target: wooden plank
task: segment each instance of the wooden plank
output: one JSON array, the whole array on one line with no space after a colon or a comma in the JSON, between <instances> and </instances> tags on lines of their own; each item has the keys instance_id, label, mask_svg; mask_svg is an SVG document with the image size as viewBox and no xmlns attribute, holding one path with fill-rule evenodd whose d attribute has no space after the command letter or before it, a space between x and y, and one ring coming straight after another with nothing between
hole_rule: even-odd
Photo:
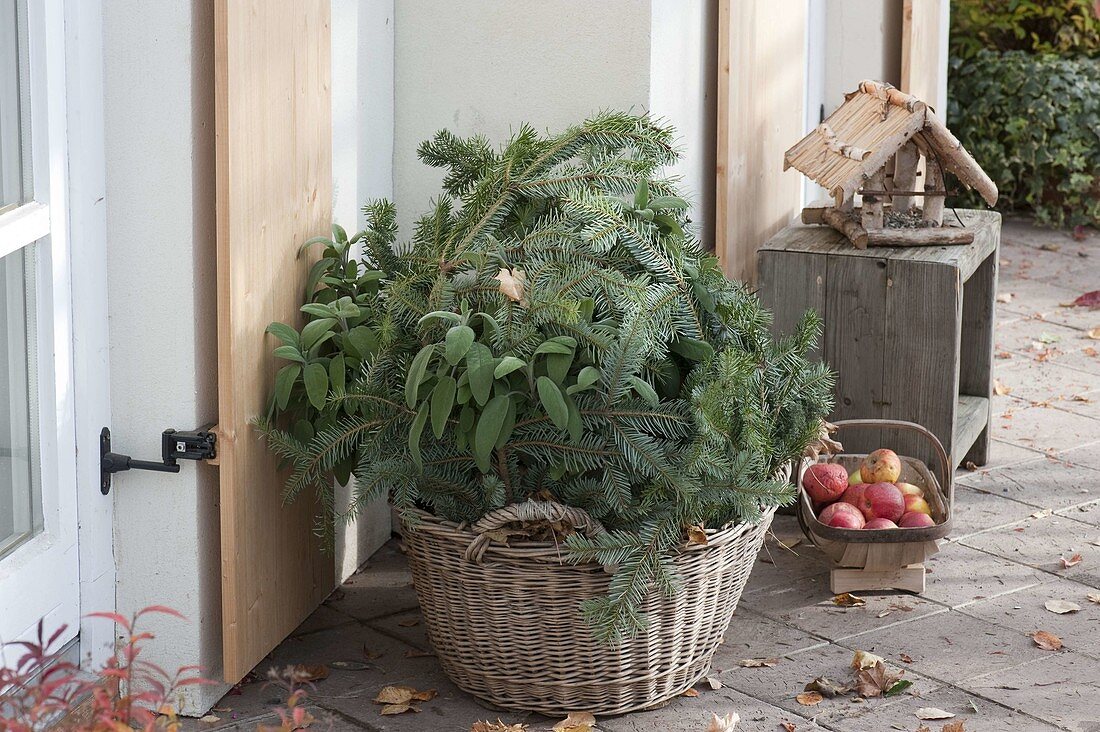
<instances>
[{"instance_id":1,"label":"wooden plank","mask_svg":"<svg viewBox=\"0 0 1100 732\"><path fill-rule=\"evenodd\" d=\"M988 430L991 414L991 400L984 397L960 395L956 409L956 421L952 459L956 467L962 464L966 458L974 461L977 466L985 463L985 454L988 449ZM982 463L977 462L971 455L981 457Z\"/></svg>"},{"instance_id":2,"label":"wooden plank","mask_svg":"<svg viewBox=\"0 0 1100 732\"><path fill-rule=\"evenodd\" d=\"M750 282L754 275L755 251L772 235L784 227L797 214L800 203L802 179L795 171L783 172L784 150L804 135L804 93L806 58L806 3L755 0L719 0L719 13L717 135L716 252L727 275Z\"/></svg>"},{"instance_id":3,"label":"wooden plank","mask_svg":"<svg viewBox=\"0 0 1100 732\"><path fill-rule=\"evenodd\" d=\"M219 427L224 668L226 682L238 682L303 620L334 587L333 559L322 554L312 531L315 506L306 499L283 507L281 491L285 477L249 422L264 413L277 365L272 355L273 341L263 333L268 322L297 322L308 261L296 257L298 246L311 236L329 232L332 200L329 0L215 0L215 75L217 204Z\"/></svg>"},{"instance_id":4,"label":"wooden plank","mask_svg":"<svg viewBox=\"0 0 1100 732\"><path fill-rule=\"evenodd\" d=\"M763 303L773 314L772 331L778 337L792 332L807 309L814 309L822 318L827 318L825 296L826 288L827 258L823 255L761 251L758 255L758 293ZM822 359L822 347L820 343L809 356L815 359Z\"/></svg>"},{"instance_id":5,"label":"wooden plank","mask_svg":"<svg viewBox=\"0 0 1100 732\"><path fill-rule=\"evenodd\" d=\"M887 269L889 282L886 292L886 335L884 346L886 357L882 380L886 417L918 422L938 437L950 456L952 452L959 379L958 366L962 311L962 284L957 267L935 263L889 259ZM917 435L898 434L890 447L900 454L916 457L932 467L936 464L935 455L926 439Z\"/></svg>"},{"instance_id":6,"label":"wooden plank","mask_svg":"<svg viewBox=\"0 0 1100 732\"><path fill-rule=\"evenodd\" d=\"M964 399L969 396L982 398L984 402L984 412L981 416L983 430L969 442L963 442L970 447L960 462L972 462L976 465L984 465L987 461L990 436L988 426L991 421L991 404L993 381L993 359L995 312L998 266L998 255L996 251L988 256L964 285L963 292L963 311L960 362L960 393Z\"/></svg>"},{"instance_id":7,"label":"wooden plank","mask_svg":"<svg viewBox=\"0 0 1100 732\"><path fill-rule=\"evenodd\" d=\"M885 417L883 386L884 365L888 351L885 347L886 312L885 301L887 269L885 259L853 258L827 256L826 329L824 359L837 371L836 404L830 420L878 418ZM845 452L868 453L883 446L881 430L872 428L844 430L843 441Z\"/></svg>"},{"instance_id":8,"label":"wooden plank","mask_svg":"<svg viewBox=\"0 0 1100 732\"><path fill-rule=\"evenodd\" d=\"M832 569L830 575L830 590L835 594L872 590L888 590L893 589L922 594L925 590L925 568L923 564L915 564L895 569L875 570L844 568Z\"/></svg>"},{"instance_id":9,"label":"wooden plank","mask_svg":"<svg viewBox=\"0 0 1100 732\"><path fill-rule=\"evenodd\" d=\"M941 22L945 9L942 5L949 0L904 0L903 8L902 35L901 90L915 96L942 113L946 113L945 78L946 68L942 65L943 51L942 44L948 41L943 35L944 28Z\"/></svg>"}]
</instances>

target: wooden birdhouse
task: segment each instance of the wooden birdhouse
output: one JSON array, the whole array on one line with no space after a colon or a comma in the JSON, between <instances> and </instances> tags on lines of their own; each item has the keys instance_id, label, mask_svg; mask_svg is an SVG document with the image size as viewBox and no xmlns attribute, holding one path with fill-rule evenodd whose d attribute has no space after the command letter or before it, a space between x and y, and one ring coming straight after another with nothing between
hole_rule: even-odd
<instances>
[{"instance_id":1,"label":"wooden birdhouse","mask_svg":"<svg viewBox=\"0 0 1100 732\"><path fill-rule=\"evenodd\" d=\"M991 207L999 195L995 184L926 103L883 82L863 81L857 90L847 95L843 104L819 126L785 153L785 168L795 168L830 192L834 205L811 206L802 211L803 223L828 224L842 233L858 248L873 246L909 246L971 243L974 237L958 217L944 216L946 189L944 173L949 170L965 186L975 189ZM863 205L856 204L857 193Z\"/></svg>"}]
</instances>

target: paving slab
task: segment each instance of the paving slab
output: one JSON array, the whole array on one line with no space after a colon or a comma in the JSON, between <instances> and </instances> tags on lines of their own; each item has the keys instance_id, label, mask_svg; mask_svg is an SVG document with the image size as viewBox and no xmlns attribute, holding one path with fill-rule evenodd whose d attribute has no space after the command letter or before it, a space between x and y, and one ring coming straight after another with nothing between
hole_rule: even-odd
<instances>
[{"instance_id":1,"label":"paving slab","mask_svg":"<svg viewBox=\"0 0 1100 732\"><path fill-rule=\"evenodd\" d=\"M730 688L712 690L703 686L697 698L677 698L662 709L597 720L599 729L608 732L701 732L706 729L712 714L723 716L731 711L737 713L741 720L737 730L781 730L780 723L791 722L799 730L810 729L811 722L807 718L767 703Z\"/></svg>"},{"instance_id":2,"label":"paving slab","mask_svg":"<svg viewBox=\"0 0 1100 732\"><path fill-rule=\"evenodd\" d=\"M958 478L958 483L969 488L1007 498L1041 509L1061 509L1092 502L1100 498L1100 472L1090 468L1056 457L1045 456L1013 466L1011 470L977 472Z\"/></svg>"},{"instance_id":3,"label":"paving slab","mask_svg":"<svg viewBox=\"0 0 1100 732\"><path fill-rule=\"evenodd\" d=\"M795 516L777 515L774 520L770 532L761 548L743 593L751 593L779 586L786 586L812 576L819 575L826 570L830 560L805 538Z\"/></svg>"},{"instance_id":4,"label":"paving slab","mask_svg":"<svg viewBox=\"0 0 1100 732\"><path fill-rule=\"evenodd\" d=\"M1097 591L1072 581L1051 578L1047 581L1021 590L974 602L959 609L961 613L998 625L1025 633L1043 630L1059 636L1067 648L1100 659L1100 605L1087 599L1090 593L1100 595ZM1045 603L1051 600L1069 601L1079 606L1080 610L1074 613L1058 614L1046 609Z\"/></svg>"},{"instance_id":5,"label":"paving slab","mask_svg":"<svg viewBox=\"0 0 1100 732\"><path fill-rule=\"evenodd\" d=\"M1100 500L1094 502L1056 511L1056 514L1100 528ZM1100 546L1100 531L1092 541Z\"/></svg>"},{"instance_id":6,"label":"paving slab","mask_svg":"<svg viewBox=\"0 0 1100 732\"><path fill-rule=\"evenodd\" d=\"M1072 449L1096 442L1100 429L1100 422L1088 417L1044 406L1030 406L1017 401L1015 406L993 415L993 437L1049 454Z\"/></svg>"},{"instance_id":7,"label":"paving slab","mask_svg":"<svg viewBox=\"0 0 1100 732\"><path fill-rule=\"evenodd\" d=\"M1009 396L1020 401L1025 405L1037 405L1044 404L1095 419L1100 417L1100 400L1095 400L1090 395L1100 390L1100 374L1092 374L1053 363L1043 363L1032 360L1020 360L997 370L997 379L1002 388L1010 390Z\"/></svg>"},{"instance_id":8,"label":"paving slab","mask_svg":"<svg viewBox=\"0 0 1100 732\"><path fill-rule=\"evenodd\" d=\"M956 483L953 510L953 527L949 539L954 542L963 537L1009 525L1014 525L1027 518L1036 511L1036 507L1010 498L1000 492L978 490L961 483L963 480L976 482L983 481L983 477L973 474L956 477ZM988 484L993 486L994 480Z\"/></svg>"},{"instance_id":9,"label":"paving slab","mask_svg":"<svg viewBox=\"0 0 1100 732\"><path fill-rule=\"evenodd\" d=\"M1062 453L1057 457L1065 462L1082 467L1090 468L1100 473L1100 439L1095 443ZM1100 481L1097 482L1097 493L1100 494ZM1098 432L1098 438L1100 438L1100 432Z\"/></svg>"},{"instance_id":10,"label":"paving slab","mask_svg":"<svg viewBox=\"0 0 1100 732\"><path fill-rule=\"evenodd\" d=\"M1012 708L1021 709L1072 732L1096 732L1100 727L1100 664L1094 659L1070 652L1048 652L1047 658L1008 670L993 673L961 684L965 689Z\"/></svg>"},{"instance_id":11,"label":"paving slab","mask_svg":"<svg viewBox=\"0 0 1100 732\"><path fill-rule=\"evenodd\" d=\"M960 540L961 544L995 554L1095 588L1100 586L1100 548L1091 542L1096 540L1095 527L1060 516L1047 516L1042 518L1025 521L1013 529L1005 529L974 535ZM1070 567L1063 567L1062 558L1072 559L1079 554L1081 558L1080 562Z\"/></svg>"},{"instance_id":12,"label":"paving slab","mask_svg":"<svg viewBox=\"0 0 1100 732\"><path fill-rule=\"evenodd\" d=\"M951 607L958 607L983 599L996 596L1039 584L1050 577L1040 570L992 555L957 543L942 544L942 551L926 561L926 590L922 596Z\"/></svg>"},{"instance_id":13,"label":"paving slab","mask_svg":"<svg viewBox=\"0 0 1100 732\"><path fill-rule=\"evenodd\" d=\"M719 672L735 666L743 659L779 657L826 644L825 639L802 630L768 618L751 611L744 607L739 607L734 616L721 644L715 654L713 668Z\"/></svg>"},{"instance_id":14,"label":"paving slab","mask_svg":"<svg viewBox=\"0 0 1100 732\"><path fill-rule=\"evenodd\" d=\"M343 584L339 591L326 600L326 605L347 616L365 621L418 608L418 604L406 558L399 548L398 541L391 541L385 545L358 571Z\"/></svg>"},{"instance_id":15,"label":"paving slab","mask_svg":"<svg viewBox=\"0 0 1100 732\"><path fill-rule=\"evenodd\" d=\"M1061 354L1085 346L1080 342L1081 330L1052 322L1029 318L1022 318L1004 324L996 329L994 335L994 351L1011 351L1032 359L1045 358L1044 363L1056 363ZM1048 353L1045 357L1040 354Z\"/></svg>"}]
</instances>

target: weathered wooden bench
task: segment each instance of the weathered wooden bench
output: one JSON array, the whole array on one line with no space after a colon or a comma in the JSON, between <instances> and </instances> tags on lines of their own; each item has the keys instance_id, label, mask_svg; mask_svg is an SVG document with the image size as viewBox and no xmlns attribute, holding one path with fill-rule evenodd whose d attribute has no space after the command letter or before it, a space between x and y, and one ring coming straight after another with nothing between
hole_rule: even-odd
<instances>
[{"instance_id":1,"label":"weathered wooden bench","mask_svg":"<svg viewBox=\"0 0 1100 732\"><path fill-rule=\"evenodd\" d=\"M988 454L995 300L1001 216L994 212L958 209L961 223L974 229L974 242L964 245L858 249L834 228L794 223L770 239L758 253L758 281L760 298L774 312L776 332L789 332L805 310L812 307L824 317L825 329L820 354L838 373L834 419L878 418L912 421L927 427L942 441L955 466L968 462L983 466ZM930 449L917 438L880 434L878 430L861 430L844 436L845 452L868 452L881 446L931 462ZM944 219L957 215L948 208Z\"/></svg>"}]
</instances>

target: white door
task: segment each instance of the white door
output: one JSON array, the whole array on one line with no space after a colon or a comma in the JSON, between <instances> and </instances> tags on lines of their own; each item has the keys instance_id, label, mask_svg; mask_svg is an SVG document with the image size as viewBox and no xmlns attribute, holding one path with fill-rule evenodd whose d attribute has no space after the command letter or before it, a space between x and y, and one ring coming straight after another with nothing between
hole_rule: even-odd
<instances>
[{"instance_id":1,"label":"white door","mask_svg":"<svg viewBox=\"0 0 1100 732\"><path fill-rule=\"evenodd\" d=\"M88 502L79 492L91 490L85 468L78 483L78 411L82 405L77 385L97 382L106 389L105 365L96 367L74 350L74 309L80 313L76 323L101 320L106 334L102 297L88 303L74 297L72 248L91 247L93 251L81 251L79 262L96 257L95 247L103 248L102 236L70 237L70 168L66 97L66 4L61 0L0 0L0 642L32 638L40 618L50 631L66 625L61 644L77 638L82 610L110 610L114 607L81 608L81 560L78 504ZM102 517L88 515L91 524L100 525ZM93 456L81 455L82 465Z\"/></svg>"}]
</instances>

